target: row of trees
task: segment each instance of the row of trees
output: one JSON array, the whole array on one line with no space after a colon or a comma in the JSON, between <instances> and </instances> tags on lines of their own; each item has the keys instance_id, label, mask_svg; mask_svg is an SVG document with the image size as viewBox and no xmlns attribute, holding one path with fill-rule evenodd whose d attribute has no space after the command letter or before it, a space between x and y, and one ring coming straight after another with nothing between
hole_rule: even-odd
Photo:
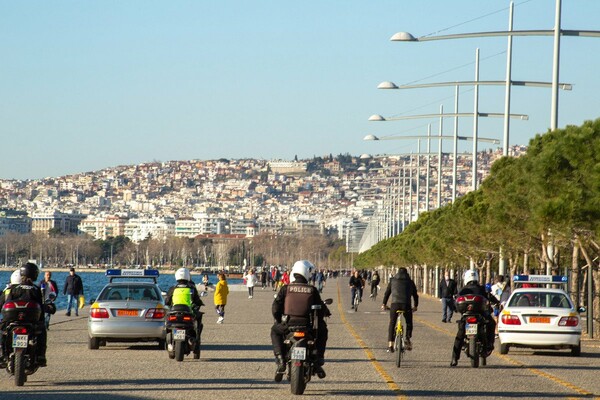
<instances>
[{"instance_id":1,"label":"row of trees","mask_svg":"<svg viewBox=\"0 0 600 400\"><path fill-rule=\"evenodd\" d=\"M99 264L104 265L132 265L214 267L233 266L245 267L267 265L290 265L298 259L310 259L320 266L337 265L348 258L344 247L340 242L329 237L320 235L294 236L282 236L262 235L244 239L169 238L165 241L149 238L137 244L122 236L101 240L95 240L88 236L64 235L54 231L48 236L30 234L24 235L11 233L0 237L0 263L7 265L18 265L32 258L45 265L55 266Z\"/></svg>"},{"instance_id":2,"label":"row of trees","mask_svg":"<svg viewBox=\"0 0 600 400\"><path fill-rule=\"evenodd\" d=\"M586 304L588 282L593 284L594 319L598 321L600 279L598 268L600 255L600 119L586 122L581 127L571 126L536 136L530 142L527 154L518 158L504 157L493 164L490 174L478 189L442 208L423 214L401 234L378 244L357 258L355 265L363 267L425 265L457 269L473 265L488 279L498 271L498 261L501 256L507 261L511 276L517 273L569 273L570 289L577 304Z\"/></svg>"}]
</instances>

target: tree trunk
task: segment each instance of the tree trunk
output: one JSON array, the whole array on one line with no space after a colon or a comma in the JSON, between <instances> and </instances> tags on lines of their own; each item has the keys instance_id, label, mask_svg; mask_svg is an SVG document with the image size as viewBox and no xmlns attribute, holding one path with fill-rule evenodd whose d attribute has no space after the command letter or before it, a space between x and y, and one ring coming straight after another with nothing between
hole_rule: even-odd
<instances>
[{"instance_id":1,"label":"tree trunk","mask_svg":"<svg viewBox=\"0 0 600 400\"><path fill-rule=\"evenodd\" d=\"M572 300L575 302L576 306L582 304L581 294L580 289L580 278L579 255L579 248L578 244L574 240L573 245L572 262L571 273L569 279L569 290Z\"/></svg>"}]
</instances>

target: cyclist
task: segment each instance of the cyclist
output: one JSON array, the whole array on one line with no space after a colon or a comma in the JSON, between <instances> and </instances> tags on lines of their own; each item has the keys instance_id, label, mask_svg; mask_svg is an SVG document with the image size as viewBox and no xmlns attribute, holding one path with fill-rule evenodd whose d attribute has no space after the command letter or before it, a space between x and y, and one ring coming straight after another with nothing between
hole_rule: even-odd
<instances>
[{"instance_id":1,"label":"cyclist","mask_svg":"<svg viewBox=\"0 0 600 400\"><path fill-rule=\"evenodd\" d=\"M356 295L357 290L359 294L359 300L362 301L362 296L364 284L364 282L361 276L360 275L358 270L355 270L349 281L349 286L351 289L351 308L355 307L354 306L354 299Z\"/></svg>"},{"instance_id":2,"label":"cyclist","mask_svg":"<svg viewBox=\"0 0 600 400\"><path fill-rule=\"evenodd\" d=\"M378 285L380 284L380 278L378 273L375 269L371 277L371 293L370 297L372 298L377 296Z\"/></svg>"},{"instance_id":3,"label":"cyclist","mask_svg":"<svg viewBox=\"0 0 600 400\"><path fill-rule=\"evenodd\" d=\"M397 274L391 278L384 295L383 300L382 309L385 310L388 299L391 297L390 312L390 319L388 333L388 352L392 353L394 350L395 330L398 317L397 311L403 311L406 322L406 341L405 343L407 351L412 349L411 339L413 328L413 317L412 313L417 311L419 299L415 283L410 277L406 268L403 267L399 269ZM411 297L414 303L414 307L411 307Z\"/></svg>"},{"instance_id":4,"label":"cyclist","mask_svg":"<svg viewBox=\"0 0 600 400\"><path fill-rule=\"evenodd\" d=\"M484 297L494 304L500 304L497 298L486 291L485 287L479 284L479 273L475 270L466 270L463 276L464 287L459 291L458 296L470 294L483 296ZM456 366L460 357L460 353L464 343L465 333L465 321L461 318L458 322L458 329L453 347L452 358L450 366L452 367ZM487 357L491 354L494 348L494 340L496 323L488 311L484 316L486 317L487 349Z\"/></svg>"}]
</instances>

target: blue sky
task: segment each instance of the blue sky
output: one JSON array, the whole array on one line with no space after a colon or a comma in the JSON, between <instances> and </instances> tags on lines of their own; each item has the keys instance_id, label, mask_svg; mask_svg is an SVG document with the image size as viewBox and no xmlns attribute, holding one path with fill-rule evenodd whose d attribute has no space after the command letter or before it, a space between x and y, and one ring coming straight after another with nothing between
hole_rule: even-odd
<instances>
[{"instance_id":1,"label":"blue sky","mask_svg":"<svg viewBox=\"0 0 600 400\"><path fill-rule=\"evenodd\" d=\"M397 31L408 31L418 36L508 29L508 1L461 0L385 1L332 0L328 1L45 1L0 1L0 131L1 142L0 179L30 179L71 174L113 166L153 161L229 158L293 159L329 154L396 153L416 151L416 141L364 142L364 135L426 134L428 122L437 134L438 120L417 120L379 123L366 121L372 113L386 116L437 113L441 103L447 113L454 109L454 87L386 92L375 87L384 80L399 84L473 80L475 49L480 48L480 80L504 80L507 38L488 38L420 43L398 43L388 40ZM560 92L559 127L600 117L600 38L561 38L561 81L575 85L572 92ZM512 113L528 114L531 120L511 122L511 144L526 144L533 135L546 132L550 124L550 89L513 88ZM551 81L552 41L550 37L514 38L513 80ZM514 30L554 28L554 0L528 0L515 2ZM562 29L600 30L600 0L562 0ZM503 112L504 88L484 87L480 89L480 112ZM480 119L480 136L502 139L502 119ZM471 88L461 89L460 112L473 112L473 93ZM472 135L471 119L460 121L460 134ZM450 134L454 123L449 119L444 122L444 132ZM443 150L450 151L449 141Z\"/></svg>"}]
</instances>

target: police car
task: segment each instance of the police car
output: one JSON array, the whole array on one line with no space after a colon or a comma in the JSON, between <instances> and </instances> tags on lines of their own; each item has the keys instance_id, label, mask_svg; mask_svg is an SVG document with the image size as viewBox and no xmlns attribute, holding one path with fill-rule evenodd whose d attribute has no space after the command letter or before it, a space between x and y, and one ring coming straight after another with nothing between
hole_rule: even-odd
<instances>
[{"instance_id":1,"label":"police car","mask_svg":"<svg viewBox=\"0 0 600 400\"><path fill-rule=\"evenodd\" d=\"M573 356L579 356L581 352L581 338L582 328L581 319L579 314L585 311L584 307L576 307L572 302L568 294L562 289L557 287L567 284L567 276L535 275L517 275L513 277L514 289L499 316L498 327L501 354L507 354L510 348L519 347L538 349L570 349Z\"/></svg>"},{"instance_id":2,"label":"police car","mask_svg":"<svg viewBox=\"0 0 600 400\"><path fill-rule=\"evenodd\" d=\"M110 269L105 272L110 281L102 290L90 308L88 323L89 349L95 350L109 342L138 342L157 341L160 349L165 349L165 321L166 309L161 291L157 284L159 274L158 270L128 270Z\"/></svg>"}]
</instances>

